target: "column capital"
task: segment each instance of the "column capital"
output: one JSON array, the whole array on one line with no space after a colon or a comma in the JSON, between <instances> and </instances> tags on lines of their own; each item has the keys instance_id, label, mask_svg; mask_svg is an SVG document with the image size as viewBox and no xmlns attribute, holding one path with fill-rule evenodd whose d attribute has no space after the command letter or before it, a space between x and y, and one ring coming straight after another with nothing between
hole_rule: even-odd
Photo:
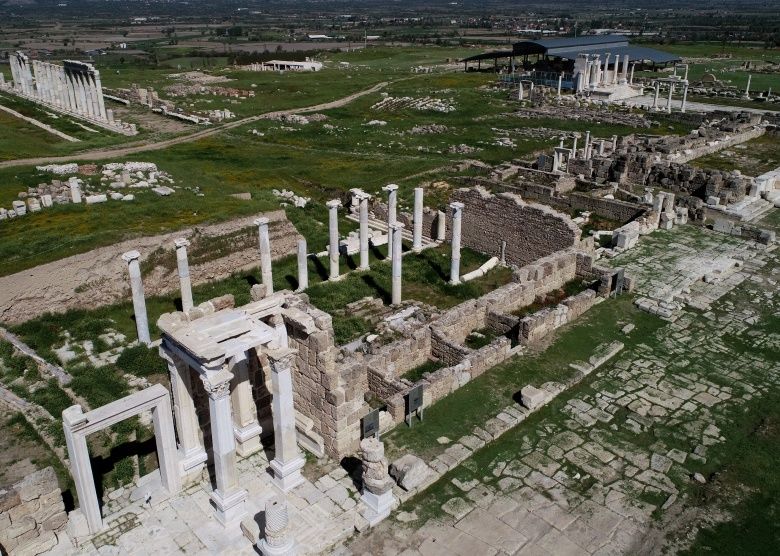
<instances>
[{"instance_id":1,"label":"column capital","mask_svg":"<svg viewBox=\"0 0 780 556\"><path fill-rule=\"evenodd\" d=\"M464 209L465 207L464 203L455 201L456 202L451 202L449 206L455 211L460 211Z\"/></svg>"},{"instance_id":2,"label":"column capital","mask_svg":"<svg viewBox=\"0 0 780 556\"><path fill-rule=\"evenodd\" d=\"M186 247L190 245L190 241L188 239L184 238L178 238L174 240L175 247L179 248Z\"/></svg>"},{"instance_id":3,"label":"column capital","mask_svg":"<svg viewBox=\"0 0 780 556\"><path fill-rule=\"evenodd\" d=\"M353 195L357 200L362 201L360 202L370 200L372 196L366 192L362 190L358 189L355 190L353 190Z\"/></svg>"},{"instance_id":4,"label":"column capital","mask_svg":"<svg viewBox=\"0 0 780 556\"><path fill-rule=\"evenodd\" d=\"M287 348L279 348L277 349L272 349L266 352L271 364L271 370L274 372L281 372L290 368L291 368L293 358L297 353L297 349Z\"/></svg>"},{"instance_id":5,"label":"column capital","mask_svg":"<svg viewBox=\"0 0 780 556\"><path fill-rule=\"evenodd\" d=\"M129 263L140 258L140 253L136 250L130 250L132 251L125 252L121 257L125 262Z\"/></svg>"},{"instance_id":6,"label":"column capital","mask_svg":"<svg viewBox=\"0 0 780 556\"><path fill-rule=\"evenodd\" d=\"M266 226L269 224L270 220L266 217L260 217L254 220L254 225L259 226Z\"/></svg>"},{"instance_id":7,"label":"column capital","mask_svg":"<svg viewBox=\"0 0 780 556\"><path fill-rule=\"evenodd\" d=\"M230 385L233 375L230 371L223 369L211 377L201 375L200 377L203 383L204 387L210 398L215 399L219 399L227 397L230 392Z\"/></svg>"},{"instance_id":8,"label":"column capital","mask_svg":"<svg viewBox=\"0 0 780 556\"><path fill-rule=\"evenodd\" d=\"M398 230L402 230L405 228L405 224L397 221L397 222L390 224L390 229L394 231Z\"/></svg>"},{"instance_id":9,"label":"column capital","mask_svg":"<svg viewBox=\"0 0 780 556\"><path fill-rule=\"evenodd\" d=\"M382 187L382 190L387 191L388 193L396 191L400 188L397 184L392 183Z\"/></svg>"},{"instance_id":10,"label":"column capital","mask_svg":"<svg viewBox=\"0 0 780 556\"><path fill-rule=\"evenodd\" d=\"M326 206L330 209L337 209L343 205L339 199L332 199L334 200L327 201Z\"/></svg>"}]
</instances>

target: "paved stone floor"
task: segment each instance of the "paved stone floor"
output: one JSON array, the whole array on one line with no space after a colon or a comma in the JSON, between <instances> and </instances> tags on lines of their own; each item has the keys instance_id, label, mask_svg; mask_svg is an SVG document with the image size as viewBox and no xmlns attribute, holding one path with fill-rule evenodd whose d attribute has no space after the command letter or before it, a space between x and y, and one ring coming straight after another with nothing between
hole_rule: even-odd
<instances>
[{"instance_id":1,"label":"paved stone floor","mask_svg":"<svg viewBox=\"0 0 780 556\"><path fill-rule=\"evenodd\" d=\"M470 458L441 480L452 483L417 497L386 523L336 549L338 554L519 554L523 555L636 554L648 550L646 542L658 516L683 500L682 491L705 461L712 447L726 440L720 431L742 404L778 385L780 366L765 354L780 352L780 334L767 320L780 309L780 259L778 251L689 226L645 237L637 248L613 260L637 278L637 297L669 301L672 311L656 330L634 348L625 350L572 391L561 393L556 410L540 414L541 419L526 421Z\"/></svg>"},{"instance_id":2,"label":"paved stone floor","mask_svg":"<svg viewBox=\"0 0 780 556\"><path fill-rule=\"evenodd\" d=\"M210 485L207 481L193 486L174 498L154 500L149 505L140 500L107 518L108 529L76 549L65 540L51 553L68 555L85 554L141 555L196 554L257 555L253 546L243 535L238 525L226 530L216 520L209 499ZM292 534L301 548L298 554L317 554L353 533L359 509L357 492L351 479L343 469L337 468L313 482L306 481L287 495L288 509ZM263 512L266 500L279 493L271 484L267 457L261 452L239 462L238 467L241 485L248 490L247 510L250 516L260 516ZM141 498L147 490L141 487Z\"/></svg>"}]
</instances>

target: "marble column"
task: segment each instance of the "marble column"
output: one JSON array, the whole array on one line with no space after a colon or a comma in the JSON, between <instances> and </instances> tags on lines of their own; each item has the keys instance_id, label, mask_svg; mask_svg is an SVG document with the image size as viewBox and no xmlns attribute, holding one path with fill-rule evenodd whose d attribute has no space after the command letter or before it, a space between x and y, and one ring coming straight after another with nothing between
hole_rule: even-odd
<instances>
[{"instance_id":1,"label":"marble column","mask_svg":"<svg viewBox=\"0 0 780 556\"><path fill-rule=\"evenodd\" d=\"M577 152L578 136L574 134L573 141L572 154L572 158L575 159L577 158Z\"/></svg>"},{"instance_id":2,"label":"marble column","mask_svg":"<svg viewBox=\"0 0 780 556\"><path fill-rule=\"evenodd\" d=\"M289 340L285 323L281 314L271 316L270 324L272 324L276 333L276 342L271 346L275 349L281 348L285 349L289 347Z\"/></svg>"},{"instance_id":3,"label":"marble column","mask_svg":"<svg viewBox=\"0 0 780 556\"><path fill-rule=\"evenodd\" d=\"M654 96L652 109L654 110L658 110L658 102L660 90L660 82L656 81L654 87Z\"/></svg>"},{"instance_id":4,"label":"marble column","mask_svg":"<svg viewBox=\"0 0 780 556\"><path fill-rule=\"evenodd\" d=\"M208 457L202 442L200 426L194 402L189 365L164 346L160 346L159 355L165 360L168 366L173 402L173 411L183 474L186 482L197 481Z\"/></svg>"},{"instance_id":5,"label":"marble column","mask_svg":"<svg viewBox=\"0 0 780 556\"><path fill-rule=\"evenodd\" d=\"M587 161L590 157L590 153L591 147L590 143L591 139L591 135L590 131L586 131L586 132L583 151L583 158Z\"/></svg>"},{"instance_id":6,"label":"marble column","mask_svg":"<svg viewBox=\"0 0 780 556\"><path fill-rule=\"evenodd\" d=\"M749 75L745 91L744 98L749 99L750 97L750 90L752 78L752 75Z\"/></svg>"},{"instance_id":7,"label":"marble column","mask_svg":"<svg viewBox=\"0 0 780 556\"><path fill-rule=\"evenodd\" d=\"M182 303L182 309L185 313L193 307L193 300L187 253L187 247L191 243L185 238L177 238L175 242L178 273L179 277Z\"/></svg>"},{"instance_id":8,"label":"marble column","mask_svg":"<svg viewBox=\"0 0 780 556\"><path fill-rule=\"evenodd\" d=\"M562 84L562 74L559 73L557 87L557 98L559 99L561 98Z\"/></svg>"},{"instance_id":9,"label":"marble column","mask_svg":"<svg viewBox=\"0 0 780 556\"><path fill-rule=\"evenodd\" d=\"M134 312L139 342L147 345L151 344L144 294L143 284L139 265L140 253L134 250L123 253L122 258L128 265Z\"/></svg>"},{"instance_id":10,"label":"marble column","mask_svg":"<svg viewBox=\"0 0 780 556\"><path fill-rule=\"evenodd\" d=\"M391 302L394 306L400 304L402 299L402 232L404 228L404 223L397 222L391 226L391 232L393 235L393 246L391 266L392 288Z\"/></svg>"},{"instance_id":11,"label":"marble column","mask_svg":"<svg viewBox=\"0 0 780 556\"><path fill-rule=\"evenodd\" d=\"M387 245L388 251L388 257L390 257L392 252L392 235L390 232L390 226L397 221L397 191L399 186L396 184L389 184L383 187L383 190L387 192L388 196L387 222L388 230L388 241Z\"/></svg>"},{"instance_id":12,"label":"marble column","mask_svg":"<svg viewBox=\"0 0 780 556\"><path fill-rule=\"evenodd\" d=\"M601 80L601 84L603 85L608 83L607 78L607 73L609 69L609 64L611 56L611 53L607 53L605 57L602 76Z\"/></svg>"},{"instance_id":13,"label":"marble column","mask_svg":"<svg viewBox=\"0 0 780 556\"><path fill-rule=\"evenodd\" d=\"M634 79L634 75L636 64L637 63L635 63L631 65L629 81L630 84L633 84Z\"/></svg>"},{"instance_id":14,"label":"marble column","mask_svg":"<svg viewBox=\"0 0 780 556\"><path fill-rule=\"evenodd\" d=\"M370 269L369 258L369 240L368 235L369 231L368 220L368 201L371 196L361 191L357 196L359 203L359 245L360 261L358 270L364 271Z\"/></svg>"},{"instance_id":15,"label":"marble column","mask_svg":"<svg viewBox=\"0 0 780 556\"><path fill-rule=\"evenodd\" d=\"M446 237L446 212L439 210L437 212L437 229L436 240L441 242L445 241Z\"/></svg>"},{"instance_id":16,"label":"marble column","mask_svg":"<svg viewBox=\"0 0 780 556\"><path fill-rule=\"evenodd\" d=\"M73 406L63 411L62 416L65 440L69 458L71 474L74 480L79 502L79 508L87 522L90 533L98 533L104 527L92 469L86 435L80 432L88 425L80 406Z\"/></svg>"},{"instance_id":17,"label":"marble column","mask_svg":"<svg viewBox=\"0 0 780 556\"><path fill-rule=\"evenodd\" d=\"M616 151L617 145L618 136L617 135L613 135L612 138L612 151L613 153Z\"/></svg>"},{"instance_id":18,"label":"marble column","mask_svg":"<svg viewBox=\"0 0 780 556\"><path fill-rule=\"evenodd\" d=\"M304 460L297 444L297 436L292 381L292 362L297 350L290 349L269 350L268 354L271 370L273 400L272 405L274 430L275 458L269 463L273 473L273 482L282 492L287 492L303 482L303 478L300 471L304 464Z\"/></svg>"},{"instance_id":19,"label":"marble column","mask_svg":"<svg viewBox=\"0 0 780 556\"><path fill-rule=\"evenodd\" d=\"M672 98L674 90L674 83L669 82L669 89L667 103L666 111L669 113L673 112L672 111Z\"/></svg>"},{"instance_id":20,"label":"marble column","mask_svg":"<svg viewBox=\"0 0 780 556\"><path fill-rule=\"evenodd\" d=\"M262 430L257 418L257 410L252 391L252 385L249 379L249 362L245 352L233 357L231 362L232 366L231 370L234 376L230 395L233 412L233 429L236 442L236 453L242 457L246 457L260 450L261 446L260 437Z\"/></svg>"},{"instance_id":21,"label":"marble column","mask_svg":"<svg viewBox=\"0 0 780 556\"><path fill-rule=\"evenodd\" d=\"M286 500L281 496L275 496L267 501L265 507L265 517L264 538L260 539L257 544L257 548L263 556L295 556L297 552L294 539L291 534L289 526L289 519Z\"/></svg>"},{"instance_id":22,"label":"marble column","mask_svg":"<svg viewBox=\"0 0 780 556\"><path fill-rule=\"evenodd\" d=\"M628 80L628 71L630 62L629 55L627 54L623 57L624 63L623 61L622 75L620 81L621 84L627 84Z\"/></svg>"},{"instance_id":23,"label":"marble column","mask_svg":"<svg viewBox=\"0 0 780 556\"><path fill-rule=\"evenodd\" d=\"M414 252L420 252L422 248L423 216L424 192L423 188L419 187L414 189L413 238L413 244L412 248Z\"/></svg>"},{"instance_id":24,"label":"marble column","mask_svg":"<svg viewBox=\"0 0 780 556\"><path fill-rule=\"evenodd\" d=\"M261 269L262 283L265 289L265 296L273 294L273 281L270 242L269 235L269 218L262 217L255 220L254 224L258 226L259 246L261 265Z\"/></svg>"},{"instance_id":25,"label":"marble column","mask_svg":"<svg viewBox=\"0 0 780 556\"><path fill-rule=\"evenodd\" d=\"M298 239L297 248L298 278L298 287L296 291L305 291L308 287L308 259L307 242L305 238Z\"/></svg>"},{"instance_id":26,"label":"marble column","mask_svg":"<svg viewBox=\"0 0 780 556\"><path fill-rule=\"evenodd\" d=\"M599 156L603 156L604 154L605 145L605 141L603 140L601 140L599 144L598 154Z\"/></svg>"},{"instance_id":27,"label":"marble column","mask_svg":"<svg viewBox=\"0 0 780 556\"><path fill-rule=\"evenodd\" d=\"M459 202L451 202L450 206L452 210L452 231L451 248L452 246L451 258L450 284L456 285L460 283L460 261L461 239L462 213L465 204Z\"/></svg>"},{"instance_id":28,"label":"marble column","mask_svg":"<svg viewBox=\"0 0 780 556\"><path fill-rule=\"evenodd\" d=\"M687 97L689 85L686 82L683 86L683 93L681 107L681 112L684 113L686 112Z\"/></svg>"},{"instance_id":29,"label":"marble column","mask_svg":"<svg viewBox=\"0 0 780 556\"><path fill-rule=\"evenodd\" d=\"M94 75L95 87L97 95L98 107L98 116L106 121L108 119L102 90L102 83L99 72L98 70L95 70Z\"/></svg>"},{"instance_id":30,"label":"marble column","mask_svg":"<svg viewBox=\"0 0 780 556\"><path fill-rule=\"evenodd\" d=\"M339 264L340 260L339 253L338 209L341 205L340 200L332 200L327 202L327 206L329 210L329 280L338 280L340 271Z\"/></svg>"},{"instance_id":31,"label":"marble column","mask_svg":"<svg viewBox=\"0 0 780 556\"><path fill-rule=\"evenodd\" d=\"M216 519L225 526L237 523L246 515L245 501L247 496L247 491L239 487L238 474L236 466L236 452L230 394L230 386L233 376L229 371L223 369L206 372L200 376L209 398L209 410L212 435L212 446L216 487L210 497L216 511Z\"/></svg>"}]
</instances>

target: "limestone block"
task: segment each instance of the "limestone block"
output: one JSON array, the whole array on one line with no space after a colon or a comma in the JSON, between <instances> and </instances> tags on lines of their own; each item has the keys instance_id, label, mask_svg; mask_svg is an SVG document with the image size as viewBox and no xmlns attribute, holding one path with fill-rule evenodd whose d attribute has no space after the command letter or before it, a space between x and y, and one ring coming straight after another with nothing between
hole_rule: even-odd
<instances>
[{"instance_id":1,"label":"limestone block","mask_svg":"<svg viewBox=\"0 0 780 556\"><path fill-rule=\"evenodd\" d=\"M22 216L26 214L27 210L27 209L26 205L24 201L12 201L12 205L14 210L16 214L16 216Z\"/></svg>"},{"instance_id":2,"label":"limestone block","mask_svg":"<svg viewBox=\"0 0 780 556\"><path fill-rule=\"evenodd\" d=\"M53 205L53 201L52 196L48 194L45 194L41 196L41 202L43 206L43 207L47 208L52 206Z\"/></svg>"},{"instance_id":3,"label":"limestone block","mask_svg":"<svg viewBox=\"0 0 780 556\"><path fill-rule=\"evenodd\" d=\"M530 410L534 410L544 404L546 398L546 394L544 391L540 390L533 386L527 385L521 389L521 403Z\"/></svg>"},{"instance_id":4,"label":"limestone block","mask_svg":"<svg viewBox=\"0 0 780 556\"><path fill-rule=\"evenodd\" d=\"M435 474L431 468L420 458L412 454L407 454L393 461L390 467L390 474L396 481L400 487L407 491L410 491L426 483L434 478Z\"/></svg>"},{"instance_id":5,"label":"limestone block","mask_svg":"<svg viewBox=\"0 0 780 556\"><path fill-rule=\"evenodd\" d=\"M44 495L49 495L58 488L56 475L52 467L48 467L38 471L34 472L15 485L16 492L18 491L22 502L26 502L40 497Z\"/></svg>"},{"instance_id":6,"label":"limestone block","mask_svg":"<svg viewBox=\"0 0 780 556\"><path fill-rule=\"evenodd\" d=\"M25 516L15 522L12 522L11 526L7 528L4 532L7 538L12 539L17 539L26 533L35 530L36 525L35 519L30 516Z\"/></svg>"},{"instance_id":7,"label":"limestone block","mask_svg":"<svg viewBox=\"0 0 780 556\"><path fill-rule=\"evenodd\" d=\"M121 200L124 201L132 201L134 200L134 196L133 194L129 194L127 195L123 195Z\"/></svg>"},{"instance_id":8,"label":"limestone block","mask_svg":"<svg viewBox=\"0 0 780 556\"><path fill-rule=\"evenodd\" d=\"M254 517L248 517L241 520L240 526L242 533L254 546L259 541L260 537L260 529L259 525L257 521Z\"/></svg>"},{"instance_id":9,"label":"limestone block","mask_svg":"<svg viewBox=\"0 0 780 556\"><path fill-rule=\"evenodd\" d=\"M162 186L158 187L152 188L152 191L156 194L160 196L168 196L175 192L175 190L169 187L165 186Z\"/></svg>"},{"instance_id":10,"label":"limestone block","mask_svg":"<svg viewBox=\"0 0 780 556\"><path fill-rule=\"evenodd\" d=\"M37 198L33 197L29 197L27 200L27 205L30 212L37 212L41 210L41 206L40 202Z\"/></svg>"},{"instance_id":11,"label":"limestone block","mask_svg":"<svg viewBox=\"0 0 780 556\"><path fill-rule=\"evenodd\" d=\"M0 208L0 220L4 220L8 218L8 212L6 209L2 208Z\"/></svg>"},{"instance_id":12,"label":"limestone block","mask_svg":"<svg viewBox=\"0 0 780 556\"><path fill-rule=\"evenodd\" d=\"M18 548L14 552L14 556L36 556L47 552L53 548L57 543L57 538L54 532L50 531L45 531L36 538L32 539L20 544Z\"/></svg>"},{"instance_id":13,"label":"limestone block","mask_svg":"<svg viewBox=\"0 0 780 556\"><path fill-rule=\"evenodd\" d=\"M21 499L18 492L14 489L0 489L0 513L6 512L21 503Z\"/></svg>"},{"instance_id":14,"label":"limestone block","mask_svg":"<svg viewBox=\"0 0 780 556\"><path fill-rule=\"evenodd\" d=\"M102 203L107 201L107 196L104 194L99 194L95 195L87 196L85 199L86 204L93 204Z\"/></svg>"}]
</instances>

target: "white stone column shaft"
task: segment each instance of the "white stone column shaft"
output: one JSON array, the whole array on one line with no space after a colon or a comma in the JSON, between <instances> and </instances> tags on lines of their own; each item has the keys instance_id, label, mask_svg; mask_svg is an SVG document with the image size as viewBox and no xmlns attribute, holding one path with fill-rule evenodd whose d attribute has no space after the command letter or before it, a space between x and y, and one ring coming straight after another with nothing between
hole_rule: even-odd
<instances>
[{"instance_id":1,"label":"white stone column shaft","mask_svg":"<svg viewBox=\"0 0 780 556\"><path fill-rule=\"evenodd\" d=\"M265 296L273 294L273 281L270 242L269 235L269 218L262 217L255 220L254 223L258 227L259 245L261 264L261 269L262 283L265 288Z\"/></svg>"},{"instance_id":2,"label":"white stone column shaft","mask_svg":"<svg viewBox=\"0 0 780 556\"><path fill-rule=\"evenodd\" d=\"M209 396L209 409L212 437L212 446L216 488L210 495L215 507L217 521L226 526L236 523L246 515L244 504L247 494L246 490L239 488L236 464L236 453L230 394L230 385L234 375L223 369L215 372L207 372L200 377Z\"/></svg>"},{"instance_id":3,"label":"white stone column shaft","mask_svg":"<svg viewBox=\"0 0 780 556\"><path fill-rule=\"evenodd\" d=\"M394 184L389 184L382 189L387 192L388 196L387 221L388 231L388 257L390 257L392 252L392 235L390 232L390 226L397 222L397 195L398 185Z\"/></svg>"},{"instance_id":4,"label":"white stone column shaft","mask_svg":"<svg viewBox=\"0 0 780 556\"><path fill-rule=\"evenodd\" d=\"M369 259L369 242L368 235L369 231L368 220L368 203L369 197L366 193L358 196L359 202L359 251L360 261L358 269L362 271L369 270L370 266Z\"/></svg>"},{"instance_id":5,"label":"white stone column shaft","mask_svg":"<svg viewBox=\"0 0 780 556\"><path fill-rule=\"evenodd\" d=\"M303 457L298 447L292 384L292 362L297 350L287 349L280 349L267 352L271 368L272 388L272 405L274 429L275 456L270 465L274 475L273 483L282 491L287 492L304 481L300 471L304 464Z\"/></svg>"},{"instance_id":6,"label":"white stone column shaft","mask_svg":"<svg viewBox=\"0 0 780 556\"><path fill-rule=\"evenodd\" d=\"M233 411L233 425L236 442L236 453L245 458L261 449L260 437L262 430L257 418L257 411L252 392L252 387L249 377L249 362L245 353L233 357L231 370L234 376L230 395Z\"/></svg>"},{"instance_id":7,"label":"white stone column shaft","mask_svg":"<svg viewBox=\"0 0 780 556\"><path fill-rule=\"evenodd\" d=\"M445 241L446 237L446 212L439 210L437 212L437 241Z\"/></svg>"},{"instance_id":8,"label":"white stone column shaft","mask_svg":"<svg viewBox=\"0 0 780 556\"><path fill-rule=\"evenodd\" d=\"M297 248L298 281L298 289L295 291L302 291L308 289L308 259L307 242L305 238L298 239Z\"/></svg>"},{"instance_id":9,"label":"white stone column shaft","mask_svg":"<svg viewBox=\"0 0 780 556\"><path fill-rule=\"evenodd\" d=\"M338 209L341 205L340 200L332 200L327 203L329 211L329 280L338 280L340 272L339 264L340 260L339 253Z\"/></svg>"},{"instance_id":10,"label":"white stone column shaft","mask_svg":"<svg viewBox=\"0 0 780 556\"><path fill-rule=\"evenodd\" d=\"M175 240L177 264L178 273L179 277L182 303L182 309L185 313L193 307L193 300L187 253L187 247L191 243L185 238L179 238Z\"/></svg>"},{"instance_id":11,"label":"white stone column shaft","mask_svg":"<svg viewBox=\"0 0 780 556\"><path fill-rule=\"evenodd\" d=\"M138 251L129 251L122 255L122 259L128 264L128 267L136 325L139 341L144 344L149 345L151 342L146 309L143 284L141 275L139 262L140 254Z\"/></svg>"},{"instance_id":12,"label":"white stone column shaft","mask_svg":"<svg viewBox=\"0 0 780 556\"><path fill-rule=\"evenodd\" d=\"M423 221L424 189L420 187L414 188L414 199L413 244L413 251L418 252L422 249Z\"/></svg>"},{"instance_id":13,"label":"white stone column shaft","mask_svg":"<svg viewBox=\"0 0 780 556\"><path fill-rule=\"evenodd\" d=\"M202 442L200 425L195 407L189 365L165 348L160 347L160 356L167 362L173 398L173 411L181 458L181 462L185 476L190 476L192 480L196 480L207 458L206 452Z\"/></svg>"},{"instance_id":14,"label":"white stone column shaft","mask_svg":"<svg viewBox=\"0 0 780 556\"><path fill-rule=\"evenodd\" d=\"M393 235L393 247L391 265L392 287L391 302L394 306L400 304L402 299L402 232L405 224L397 222L391 226L391 232Z\"/></svg>"},{"instance_id":15,"label":"white stone column shaft","mask_svg":"<svg viewBox=\"0 0 780 556\"><path fill-rule=\"evenodd\" d=\"M449 204L452 210L452 231L451 248L452 246L451 257L450 284L460 284L460 258L461 242L462 212L465 204L458 202L454 202Z\"/></svg>"}]
</instances>

